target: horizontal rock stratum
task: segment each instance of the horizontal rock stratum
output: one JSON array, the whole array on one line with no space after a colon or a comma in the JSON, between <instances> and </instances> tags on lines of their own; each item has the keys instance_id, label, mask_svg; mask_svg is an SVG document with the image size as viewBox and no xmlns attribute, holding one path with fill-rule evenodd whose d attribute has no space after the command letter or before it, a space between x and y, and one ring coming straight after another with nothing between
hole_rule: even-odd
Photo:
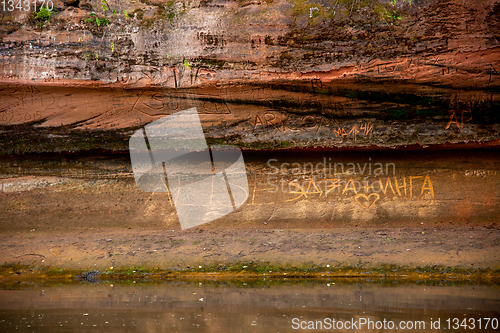
<instances>
[{"instance_id":1,"label":"horizontal rock stratum","mask_svg":"<svg viewBox=\"0 0 500 333\"><path fill-rule=\"evenodd\" d=\"M440 151L331 151L300 153L285 153L243 152L248 176L248 200L235 211L217 220L185 230L181 228L170 193L145 193L136 187L127 153L101 155L51 154L6 157L1 160L0 232L2 243L0 261L29 263L81 269L100 269L140 266L168 268L240 262L268 262L298 266L307 263L336 266L360 264L370 268L384 263L411 267L433 265L498 269L500 183L499 156L495 151L474 149L467 151L454 150Z\"/></svg>"},{"instance_id":2,"label":"horizontal rock stratum","mask_svg":"<svg viewBox=\"0 0 500 333\"><path fill-rule=\"evenodd\" d=\"M4 12L1 19L0 77L17 81L61 83L77 85L85 81L92 85L115 84L136 87L156 86L174 88L194 86L211 82L241 80L248 82L273 79L296 80L300 79L328 81L341 78L354 79L408 80L419 83L477 89L498 86L499 66L500 1L492 0L346 1L323 0L318 2L301 0L237 1L107 1L103 7L100 1L81 1L79 7L67 6L58 1L54 2L55 15L47 22L30 18L31 13L17 10Z\"/></svg>"},{"instance_id":3,"label":"horizontal rock stratum","mask_svg":"<svg viewBox=\"0 0 500 333\"><path fill-rule=\"evenodd\" d=\"M0 151L4 153L66 152L96 149L128 151L128 140L134 131L153 121L180 111L196 107L208 144L232 144L246 149L366 147L430 146L444 144L475 143L490 147L498 146L500 135L500 121L499 104L496 93L429 87L415 84L360 82L281 82L277 82L169 89L137 88L133 89L117 88L61 87L14 84L0 84L0 91L2 110L0 114Z\"/></svg>"}]
</instances>

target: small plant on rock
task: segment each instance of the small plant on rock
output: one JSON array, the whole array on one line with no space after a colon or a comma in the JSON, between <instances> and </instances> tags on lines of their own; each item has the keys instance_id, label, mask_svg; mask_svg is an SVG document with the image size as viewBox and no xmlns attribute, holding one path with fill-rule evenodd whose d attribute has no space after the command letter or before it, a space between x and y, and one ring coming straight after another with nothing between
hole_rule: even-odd
<instances>
[{"instance_id":1,"label":"small plant on rock","mask_svg":"<svg viewBox=\"0 0 500 333\"><path fill-rule=\"evenodd\" d=\"M106 25L110 23L110 22L106 17L102 18L98 18L95 13L90 14L91 17L84 20L85 23L90 23L95 25L98 27Z\"/></svg>"},{"instance_id":2,"label":"small plant on rock","mask_svg":"<svg viewBox=\"0 0 500 333\"><path fill-rule=\"evenodd\" d=\"M387 13L387 17L395 21L396 19L401 20L402 18L397 12L397 11L393 10L395 11L389 12Z\"/></svg>"},{"instance_id":3,"label":"small plant on rock","mask_svg":"<svg viewBox=\"0 0 500 333\"><path fill-rule=\"evenodd\" d=\"M42 6L43 7L40 7L38 12L34 11L32 15L31 20L35 22L39 25L40 29L42 29L45 23L50 21L50 20L55 14L55 12L47 8Z\"/></svg>"}]
</instances>

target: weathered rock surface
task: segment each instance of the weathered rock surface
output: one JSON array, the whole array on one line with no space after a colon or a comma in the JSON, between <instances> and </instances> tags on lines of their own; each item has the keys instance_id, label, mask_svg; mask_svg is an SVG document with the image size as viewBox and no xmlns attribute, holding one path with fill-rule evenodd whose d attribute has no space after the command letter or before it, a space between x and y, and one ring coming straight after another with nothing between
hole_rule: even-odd
<instances>
[{"instance_id":1,"label":"weathered rock surface","mask_svg":"<svg viewBox=\"0 0 500 333\"><path fill-rule=\"evenodd\" d=\"M3 37L2 62L0 74L20 80L98 80L104 83L127 82L129 86L141 86L184 87L217 80L251 79L256 80L284 78L289 79L382 78L415 80L422 82L467 87L484 87L498 84L499 21L500 2L493 0L484 1L434 0L406 2L376 1L361 4L357 1L316 3L299 0L258 2L214 1L207 2L155 2L145 3L113 1L102 7L100 2L92 1L77 8L67 6L40 29L37 25L26 23L26 13L6 12L2 21L4 26L11 21L25 23L21 28ZM99 13L92 17L88 7ZM98 25L96 19L107 19Z\"/></svg>"},{"instance_id":2,"label":"weathered rock surface","mask_svg":"<svg viewBox=\"0 0 500 333\"><path fill-rule=\"evenodd\" d=\"M28 85L0 85L0 95L2 99L0 149L3 153L16 153L87 150L96 148L128 151L128 140L135 130L150 122L170 114L193 107L197 108L209 144L231 144L253 149L326 147L390 147L418 145L423 146L450 143L486 143L491 147L498 146L500 136L499 103L494 95L483 91L471 91L446 88L432 88L414 84L359 82L325 83L319 81L293 82L282 81L248 85L228 85L220 87L157 89L134 89L36 86Z\"/></svg>"},{"instance_id":3,"label":"weathered rock surface","mask_svg":"<svg viewBox=\"0 0 500 333\"><path fill-rule=\"evenodd\" d=\"M379 146L386 147L474 142L495 144L499 138L499 64L500 1L447 0L402 1L339 1L308 2L302 0L243 2L213 0L186 2L81 1L79 5L54 1L54 8L60 11L40 28L40 22L33 22L26 13L4 12L1 22L4 33L0 47L0 121L3 153L58 151L98 148L127 150L126 139L135 128L184 108L197 106L208 139L252 148L279 148ZM93 131L92 143L89 136L86 131Z\"/></svg>"},{"instance_id":4,"label":"weathered rock surface","mask_svg":"<svg viewBox=\"0 0 500 333\"><path fill-rule=\"evenodd\" d=\"M334 256L339 263L392 263L415 266L424 264L498 267L499 150L442 150L446 148L500 147L500 88L499 65L500 1L446 0L377 1L342 0L186 1L53 0L56 15L46 22L35 19L28 12L2 11L0 23L0 229L4 246L0 260L11 262L30 247L43 250L47 265L65 265L81 269L80 263L97 267L148 264L170 267L202 262L261 261L322 263ZM229 143L255 151L244 151L248 183L248 200L238 210L206 225L207 231L200 240L197 229L170 235L171 230L179 232L179 221L170 193L141 192L134 182L128 149L129 137L148 122L196 106L209 145ZM110 231L117 243L111 246L99 235ZM425 147L434 145L439 149L406 150L401 146ZM26 243L26 230L36 231L35 239ZM128 232L129 228L151 228L143 233ZM266 153L266 149L287 148L291 151ZM133 246L143 252L124 251Z\"/></svg>"},{"instance_id":5,"label":"weathered rock surface","mask_svg":"<svg viewBox=\"0 0 500 333\"><path fill-rule=\"evenodd\" d=\"M182 231L170 193L150 193L139 190L134 181L128 153L99 155L85 154L44 154L37 156L14 156L0 160L0 233L3 246L0 261L30 260L34 257L18 258L23 253L44 254L46 264L75 268L102 268L139 265L169 267L231 262L235 261L254 262L267 261L299 265L309 261L319 264L329 260L345 264L367 263L370 267L383 263L414 266L437 265L498 268L500 197L499 155L489 150L457 151L396 151L384 152L365 151L357 152L328 151L302 154L275 152L244 152L248 177L248 200L234 212L215 221Z\"/></svg>"}]
</instances>

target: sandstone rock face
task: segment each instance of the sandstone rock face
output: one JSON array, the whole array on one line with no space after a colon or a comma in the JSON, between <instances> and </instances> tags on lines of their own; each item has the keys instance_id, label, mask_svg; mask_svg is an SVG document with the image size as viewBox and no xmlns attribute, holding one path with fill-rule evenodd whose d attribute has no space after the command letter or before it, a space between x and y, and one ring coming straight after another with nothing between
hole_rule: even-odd
<instances>
[{"instance_id":1,"label":"sandstone rock face","mask_svg":"<svg viewBox=\"0 0 500 333\"><path fill-rule=\"evenodd\" d=\"M11 34L3 38L3 54L12 56L2 59L1 75L8 76L12 71L18 79L39 80L48 77L61 80L95 79L106 84L128 79L129 85L179 87L191 86L220 79L227 79L314 78L329 80L341 77L408 79L457 86L488 86L498 82L497 67L499 40L498 12L500 5L497 1L417 1L413 3L398 1L395 7L391 1L375 1L368 4L352 1L340 5L338 1L323 4L296 0L257 2L214 1L208 2L154 2L146 3L111 1L104 4L95 1L85 3L76 15L73 8L67 7L58 13L41 30L26 22L27 13L18 11L5 12L2 22L5 27L10 17L24 24L23 34ZM107 65L92 78L89 67L95 67L94 57L85 57L90 52ZM26 49L26 42L31 42L31 48Z\"/></svg>"},{"instance_id":2,"label":"sandstone rock face","mask_svg":"<svg viewBox=\"0 0 500 333\"><path fill-rule=\"evenodd\" d=\"M180 226L170 191L158 193L142 192L136 187L129 152L129 138L149 123L189 108L196 108L208 146L231 144L244 149L249 199L236 211L209 225L238 230L245 228L344 228L358 239L358 226L388 240L379 227L412 227L411 237L418 250L412 257L431 264L467 265L481 263L498 269L498 241L494 235L499 214L500 178L498 149L445 150L451 148L498 148L500 144L500 14L500 0L237 0L199 0L187 1L149 0L88 0L74 1L51 0L55 14L3 10L0 22L0 181L4 200L0 200L0 230L20 233L30 230L85 230L89 227L176 229ZM406 240L399 238L391 253L378 250L388 244L376 239L375 248L357 246L353 255L375 262L404 257ZM443 243L442 232L455 224L468 227L445 235L451 239ZM330 169L330 161L347 166L341 169ZM377 164L392 167L376 174ZM148 152L154 169L161 164ZM328 246L328 255L342 252L343 245L334 251ZM481 223L477 236L473 241L471 231ZM144 137L142 152L152 149ZM422 256L434 251L434 261ZM240 258L241 250L226 257ZM452 258L463 250L468 256Z\"/></svg>"},{"instance_id":3,"label":"sandstone rock face","mask_svg":"<svg viewBox=\"0 0 500 333\"><path fill-rule=\"evenodd\" d=\"M397 229L401 226L422 228L422 224L447 229L458 225L498 224L500 191L499 155L494 151L478 150L466 152L453 150L447 151L373 151L319 151L302 153L249 151L244 152L248 183L248 197L243 205L232 213L202 226L215 229L226 228L288 228L297 229L320 228L389 227ZM37 220L36 230L51 228L63 230L84 227L99 227L105 215L107 227L133 227L181 229L171 192L143 192L135 184L130 158L126 152L97 156L90 154L66 154L14 156L0 160L3 177L0 181L0 193L9 198L0 202L3 220L0 230L27 229ZM486 252L499 253L487 248L481 247ZM65 214L69 206L73 210L69 215ZM467 228L466 239L472 229ZM30 220L26 216L37 217Z\"/></svg>"},{"instance_id":4,"label":"sandstone rock face","mask_svg":"<svg viewBox=\"0 0 500 333\"><path fill-rule=\"evenodd\" d=\"M319 81L302 82L275 82L225 85L220 87L149 89L66 87L23 85L0 85L3 111L0 115L0 121L4 129L0 136L0 150L6 153L65 151L76 151L97 148L128 151L128 139L134 131L150 122L180 111L196 107L206 136L210 144L233 144L244 148L261 149L325 147L397 147L417 144L423 146L447 143L486 143L490 146L497 146L500 130L498 104L482 91L455 90L447 88L433 88L412 84L385 83L382 87L377 83L364 82L323 83Z\"/></svg>"},{"instance_id":5,"label":"sandstone rock face","mask_svg":"<svg viewBox=\"0 0 500 333\"><path fill-rule=\"evenodd\" d=\"M9 131L25 132L24 142L42 142L25 151L51 150L54 144L48 134L66 137L75 144L60 149L73 151L86 136L83 131L96 130L125 139L134 128L185 108L196 106L208 137L218 142L226 142L249 148L337 147L421 145L476 142L494 142L499 139L499 20L500 2L493 0L479 2L470 0L374 1L322 1L286 0L241 2L213 0L209 1L144 1L82 1L75 7L76 3L53 3L57 13L46 22L31 18L27 12L5 11L1 21L3 34L0 52L1 105L0 122L8 139L2 148L7 152L19 152ZM123 139L110 145L107 139L97 140L91 147L127 150Z\"/></svg>"}]
</instances>

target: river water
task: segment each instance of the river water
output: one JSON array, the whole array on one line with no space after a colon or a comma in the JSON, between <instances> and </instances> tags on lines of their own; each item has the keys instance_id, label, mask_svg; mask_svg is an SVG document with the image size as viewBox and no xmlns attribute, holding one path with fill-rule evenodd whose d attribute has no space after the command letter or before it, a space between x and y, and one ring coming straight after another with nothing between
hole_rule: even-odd
<instances>
[{"instance_id":1,"label":"river water","mask_svg":"<svg viewBox=\"0 0 500 333\"><path fill-rule=\"evenodd\" d=\"M0 286L0 332L218 332L281 332L314 331L300 328L316 328L318 332L391 332L498 331L500 316L500 287L496 285L455 284L448 282L432 282L403 283L396 281L353 281L347 282L342 280L300 281L169 281L162 283L140 283L131 280L117 283L103 282L95 283L43 284L23 283Z\"/></svg>"}]
</instances>

